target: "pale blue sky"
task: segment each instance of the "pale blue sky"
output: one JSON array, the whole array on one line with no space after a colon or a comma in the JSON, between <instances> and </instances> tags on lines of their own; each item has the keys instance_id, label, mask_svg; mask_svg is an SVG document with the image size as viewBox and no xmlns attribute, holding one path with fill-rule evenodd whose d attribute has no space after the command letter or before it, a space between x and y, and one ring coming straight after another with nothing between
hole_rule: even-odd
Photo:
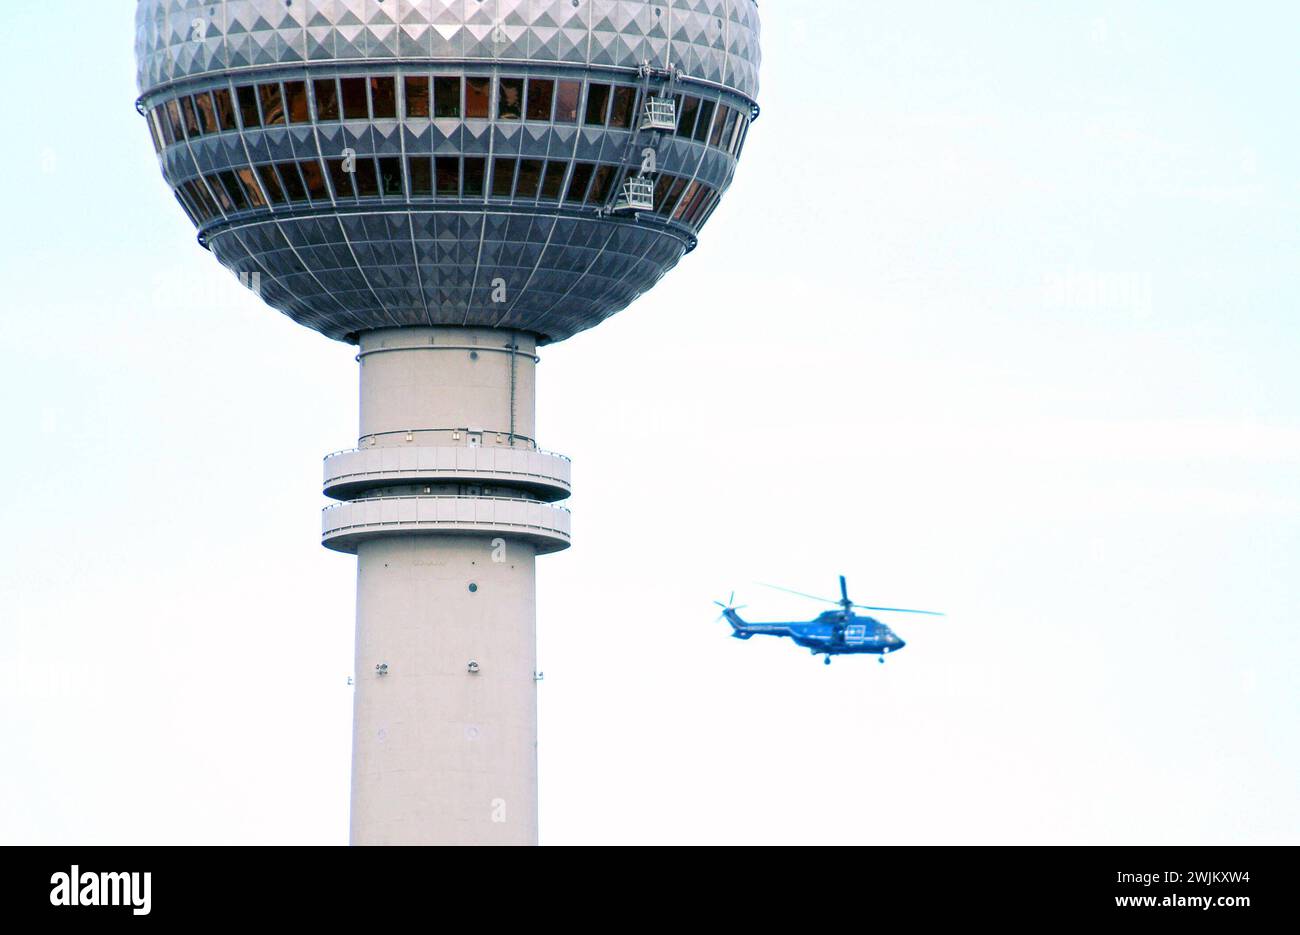
<instances>
[{"instance_id":1,"label":"pale blue sky","mask_svg":"<svg viewBox=\"0 0 1300 935\"><path fill-rule=\"evenodd\" d=\"M1285 4L764 2L763 106L735 183L690 258L626 313L542 355L538 437L575 458L575 548L540 562L542 842L1298 843L1297 609L1300 599L1300 328L1296 6ZM0 462L6 533L0 543L0 842L346 842L355 561L318 547L320 456L356 441L355 353L270 312L205 253L160 179L144 125L134 112L131 2L6 4L0 34L7 138L0 385L6 440ZM846 658L829 667L782 641L730 641L710 602L734 588L756 618L811 614L819 608L752 585L758 579L829 593L843 572L859 601L947 609L950 617L891 620L910 645L886 665Z\"/></svg>"}]
</instances>

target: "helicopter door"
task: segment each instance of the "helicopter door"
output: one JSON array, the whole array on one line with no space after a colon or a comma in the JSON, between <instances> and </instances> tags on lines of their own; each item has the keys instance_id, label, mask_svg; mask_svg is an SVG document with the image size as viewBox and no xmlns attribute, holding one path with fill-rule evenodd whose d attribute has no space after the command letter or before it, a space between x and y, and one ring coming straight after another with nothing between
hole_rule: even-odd
<instances>
[{"instance_id":1,"label":"helicopter door","mask_svg":"<svg viewBox=\"0 0 1300 935\"><path fill-rule=\"evenodd\" d=\"M863 642L866 638L866 626L858 624L845 627L844 636L846 642Z\"/></svg>"}]
</instances>

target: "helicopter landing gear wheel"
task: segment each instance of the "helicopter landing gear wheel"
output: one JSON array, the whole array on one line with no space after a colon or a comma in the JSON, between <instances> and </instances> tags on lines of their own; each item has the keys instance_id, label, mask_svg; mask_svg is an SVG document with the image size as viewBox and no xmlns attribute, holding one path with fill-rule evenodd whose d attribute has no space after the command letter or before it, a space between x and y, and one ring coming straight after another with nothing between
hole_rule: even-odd
<instances>
[{"instance_id":1,"label":"helicopter landing gear wheel","mask_svg":"<svg viewBox=\"0 0 1300 935\"><path fill-rule=\"evenodd\" d=\"M885 659L883 655L878 658L878 662L881 664L885 664Z\"/></svg>"},{"instance_id":2,"label":"helicopter landing gear wheel","mask_svg":"<svg viewBox=\"0 0 1300 935\"><path fill-rule=\"evenodd\" d=\"M825 656L823 661L825 665L830 665L831 663L831 658L829 654Z\"/></svg>"}]
</instances>

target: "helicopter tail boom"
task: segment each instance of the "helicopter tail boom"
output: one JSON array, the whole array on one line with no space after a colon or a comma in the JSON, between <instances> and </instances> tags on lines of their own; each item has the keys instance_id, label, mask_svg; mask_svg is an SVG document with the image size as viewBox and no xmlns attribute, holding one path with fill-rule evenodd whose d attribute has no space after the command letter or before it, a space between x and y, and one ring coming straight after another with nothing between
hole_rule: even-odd
<instances>
[{"instance_id":1,"label":"helicopter tail boom","mask_svg":"<svg viewBox=\"0 0 1300 935\"><path fill-rule=\"evenodd\" d=\"M741 618L736 610L729 607L723 610L722 615L732 627L733 635L737 638L747 638L751 635L748 630L748 624Z\"/></svg>"}]
</instances>

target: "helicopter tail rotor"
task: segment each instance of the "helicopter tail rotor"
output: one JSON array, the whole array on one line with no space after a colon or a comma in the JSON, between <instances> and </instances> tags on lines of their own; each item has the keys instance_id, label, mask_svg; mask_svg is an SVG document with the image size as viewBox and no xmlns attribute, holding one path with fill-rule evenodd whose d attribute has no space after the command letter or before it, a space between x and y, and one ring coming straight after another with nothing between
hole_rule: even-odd
<instances>
[{"instance_id":1,"label":"helicopter tail rotor","mask_svg":"<svg viewBox=\"0 0 1300 935\"><path fill-rule=\"evenodd\" d=\"M716 600L713 602L723 610L715 620L715 623L724 619L729 611L735 612L745 608L748 605L734 605L735 593L736 592L732 591L726 603Z\"/></svg>"}]
</instances>

